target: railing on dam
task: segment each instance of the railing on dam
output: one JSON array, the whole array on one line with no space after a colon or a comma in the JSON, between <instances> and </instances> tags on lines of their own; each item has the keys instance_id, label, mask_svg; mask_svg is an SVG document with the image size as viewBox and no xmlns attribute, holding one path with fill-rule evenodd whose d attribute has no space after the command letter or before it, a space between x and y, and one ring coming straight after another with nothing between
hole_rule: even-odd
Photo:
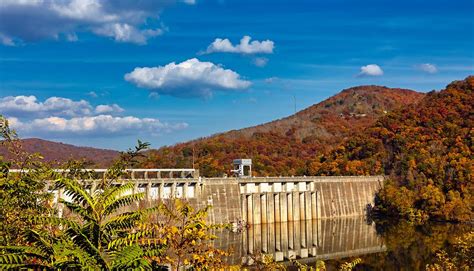
<instances>
[{"instance_id":1,"label":"railing on dam","mask_svg":"<svg viewBox=\"0 0 474 271\"><path fill-rule=\"evenodd\" d=\"M126 180L134 180L136 181L152 179L173 178L197 178L199 175L199 171L195 169L189 169L185 168L181 169L167 168L169 169L124 169L123 175L121 179ZM106 173L109 169L84 169L81 171L89 173L96 178L103 178ZM54 169L51 171L58 173L68 173L72 171L68 169ZM8 171L11 173L19 173L24 172L29 170L11 169Z\"/></svg>"},{"instance_id":2,"label":"railing on dam","mask_svg":"<svg viewBox=\"0 0 474 271\"><path fill-rule=\"evenodd\" d=\"M119 180L114 181L115 185L120 185L129 182L134 182L136 186L135 192L145 192L147 201L165 199L174 197L181 198L194 198L199 194L195 191L200 188L201 180L198 176L200 171L193 169L178 169L170 168L168 169L125 169ZM95 188L98 182L105 178L108 169L83 169L81 173L85 173L82 181L91 189ZM54 201L57 202L58 197L68 198L61 191L57 191L50 187L50 191L54 196ZM64 169L53 169L52 172L60 174L68 174L72 170ZM27 170L10 169L9 173L18 174Z\"/></svg>"}]
</instances>

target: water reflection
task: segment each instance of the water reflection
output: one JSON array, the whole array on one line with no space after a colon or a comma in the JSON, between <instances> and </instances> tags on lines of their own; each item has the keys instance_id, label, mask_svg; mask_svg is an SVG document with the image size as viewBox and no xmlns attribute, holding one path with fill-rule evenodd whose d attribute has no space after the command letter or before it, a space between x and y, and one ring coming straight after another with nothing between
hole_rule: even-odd
<instances>
[{"instance_id":1,"label":"water reflection","mask_svg":"<svg viewBox=\"0 0 474 271\"><path fill-rule=\"evenodd\" d=\"M377 225L377 233L383 238L386 249L384 252L374 253L368 253L362 256L362 263L358 265L358 270L381 270L388 271L395 270L425 270L427 264L431 264L435 262L437 252L442 249L447 250L449 244L454 242L459 237L469 232L474 230L474 226L471 224L429 223L422 225L416 225L406 222L395 223L387 221L380 221ZM328 267L337 267L347 259L325 261Z\"/></svg>"},{"instance_id":2,"label":"water reflection","mask_svg":"<svg viewBox=\"0 0 474 271\"><path fill-rule=\"evenodd\" d=\"M384 251L385 249L382 238L376 234L375 224L366 222L364 217L347 217L345 218L312 220L253 225L245 231L240 234L221 233L218 240L217 247L226 248L232 247L234 253L230 261L235 264L251 264L252 261L249 255L258 253L271 254L276 261L283 261L291 259L300 259L311 262L317 259L321 259L340 258Z\"/></svg>"}]
</instances>

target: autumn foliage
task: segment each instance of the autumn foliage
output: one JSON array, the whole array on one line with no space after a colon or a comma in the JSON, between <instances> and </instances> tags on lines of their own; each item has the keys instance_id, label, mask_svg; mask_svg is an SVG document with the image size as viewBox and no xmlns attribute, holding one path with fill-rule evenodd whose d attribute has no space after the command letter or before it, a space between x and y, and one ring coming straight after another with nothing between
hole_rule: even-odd
<instances>
[{"instance_id":1,"label":"autumn foliage","mask_svg":"<svg viewBox=\"0 0 474 271\"><path fill-rule=\"evenodd\" d=\"M473 184L474 92L474 76L461 81L453 82L444 90L423 95L405 90L370 87L359 87L346 90L331 98L288 118L262 125L160 149L151 153L142 165L150 167L189 167L193 164L205 176L218 176L229 172L232 158L252 158L256 174L261 176L296 175L366 175L383 174L390 177L379 197L381 211L416 220L432 219L464 221L473 219Z\"/></svg>"},{"instance_id":2,"label":"autumn foliage","mask_svg":"<svg viewBox=\"0 0 474 271\"><path fill-rule=\"evenodd\" d=\"M354 175L385 174L390 178L380 196L380 207L383 211L409 218L421 220L429 218L435 219L465 221L473 219L473 195L474 185L473 181L474 167L473 159L474 117L474 77L471 76L462 81L455 81L439 92L431 92L416 106L409 106L394 111L379 119L376 124L366 131L349 140L328 154L313 160L310 164L310 173L316 175Z\"/></svg>"},{"instance_id":3,"label":"autumn foliage","mask_svg":"<svg viewBox=\"0 0 474 271\"><path fill-rule=\"evenodd\" d=\"M253 169L256 176L277 176L308 175L312 173L309 162L319 155L332 149L348 138L352 137L376 122L379 117L395 109L418 102L425 95L414 91L402 89L394 89L377 86L361 86L343 90L342 92L289 117L253 127L231 131L213 136L154 150L149 153L147 160L143 162L141 166L159 168L192 167L194 162L194 167L200 170L200 175L212 177L230 173L232 160L238 158L253 158ZM350 167L360 167L356 163Z\"/></svg>"},{"instance_id":4,"label":"autumn foliage","mask_svg":"<svg viewBox=\"0 0 474 271\"><path fill-rule=\"evenodd\" d=\"M105 168L111 166L114 160L119 158L120 153L118 151L88 147L82 147L35 138L28 138L26 139L20 139L21 144L24 151L29 154L39 153L42 157L41 161L51 163L52 166L59 167L62 163L73 160L81 160L86 162L90 168ZM10 160L14 158L7 148L2 144L0 144L0 155L5 159Z\"/></svg>"}]
</instances>

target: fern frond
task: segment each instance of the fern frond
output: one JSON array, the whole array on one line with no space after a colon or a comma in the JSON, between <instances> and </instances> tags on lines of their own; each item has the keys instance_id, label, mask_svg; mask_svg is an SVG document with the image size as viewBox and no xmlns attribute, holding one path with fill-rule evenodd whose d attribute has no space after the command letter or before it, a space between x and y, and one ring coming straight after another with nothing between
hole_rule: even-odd
<instances>
[{"instance_id":1,"label":"fern frond","mask_svg":"<svg viewBox=\"0 0 474 271\"><path fill-rule=\"evenodd\" d=\"M31 219L37 224L47 225L51 225L60 226L60 225L75 228L79 228L79 224L76 222L69 219L56 217L32 216Z\"/></svg>"},{"instance_id":2,"label":"fern frond","mask_svg":"<svg viewBox=\"0 0 474 271\"><path fill-rule=\"evenodd\" d=\"M17 252L0 254L0 270L18 270L24 268L32 268L38 270L46 270L49 266L42 264L40 260L46 260L46 258L41 251L32 247L28 247L4 247L0 248L9 251L15 251ZM35 261L37 263L31 263Z\"/></svg>"},{"instance_id":3,"label":"fern frond","mask_svg":"<svg viewBox=\"0 0 474 271\"><path fill-rule=\"evenodd\" d=\"M166 247L164 246L159 246L161 247L151 249L147 247L147 248L144 253L144 256L149 257L156 257L163 256L166 251Z\"/></svg>"},{"instance_id":4,"label":"fern frond","mask_svg":"<svg viewBox=\"0 0 474 271\"><path fill-rule=\"evenodd\" d=\"M61 179L56 180L56 187L59 188L64 188L65 190L64 194L70 197L71 197L72 201L82 205L87 208L93 208L94 206L94 202L91 196L80 183L76 180L64 178L59 178Z\"/></svg>"},{"instance_id":5,"label":"fern frond","mask_svg":"<svg viewBox=\"0 0 474 271\"><path fill-rule=\"evenodd\" d=\"M42 256L43 254L45 258L46 256L47 255L54 255L54 251L52 247L52 242L51 238L48 237L50 236L46 236L40 232L33 230L30 229L25 231L24 235L27 240L31 243L34 244L34 250L39 251L40 251ZM33 252L33 248L32 250L27 250L24 252Z\"/></svg>"},{"instance_id":6,"label":"fern frond","mask_svg":"<svg viewBox=\"0 0 474 271\"><path fill-rule=\"evenodd\" d=\"M104 208L107 205L109 205L111 201L122 195L126 195L128 191L133 191L135 184L130 182L129 182L119 186L110 186L105 189L101 196L101 202L105 203L104 204Z\"/></svg>"},{"instance_id":7,"label":"fern frond","mask_svg":"<svg viewBox=\"0 0 474 271\"><path fill-rule=\"evenodd\" d=\"M71 212L80 216L83 220L88 221L95 220L91 213L90 214L90 209L87 209L78 204L60 199L60 203L64 204Z\"/></svg>"},{"instance_id":8,"label":"fern frond","mask_svg":"<svg viewBox=\"0 0 474 271\"><path fill-rule=\"evenodd\" d=\"M134 243L136 243L145 239L146 239L150 240L146 237L153 235L153 231L152 229L149 229L145 230L139 230L136 232L127 234L125 237L117 238L108 243L108 249L117 249L120 247L133 244Z\"/></svg>"},{"instance_id":9,"label":"fern frond","mask_svg":"<svg viewBox=\"0 0 474 271\"><path fill-rule=\"evenodd\" d=\"M69 245L69 243L58 243L57 245L56 254L59 259L62 259L55 262L54 265L55 268L61 270L68 269L66 268L77 270L75 269L88 270L96 270L98 269L96 260L83 250L74 246Z\"/></svg>"},{"instance_id":10,"label":"fern frond","mask_svg":"<svg viewBox=\"0 0 474 271\"><path fill-rule=\"evenodd\" d=\"M23 253L8 253L6 254L0 254L0 269L3 265L20 264L25 264L26 260L29 258L28 255L27 255Z\"/></svg>"},{"instance_id":11,"label":"fern frond","mask_svg":"<svg viewBox=\"0 0 474 271\"><path fill-rule=\"evenodd\" d=\"M67 230L68 235L71 236L72 241L75 245L81 249L90 256L90 257L95 259L99 265L103 266L107 266L106 262L102 257L100 252L96 246L94 246L87 236L80 232L69 229L70 230Z\"/></svg>"},{"instance_id":12,"label":"fern frond","mask_svg":"<svg viewBox=\"0 0 474 271\"><path fill-rule=\"evenodd\" d=\"M148 215L157 211L157 207L154 207L141 210L129 212L125 212L116 216L115 216L105 223L102 227L105 231L109 232L113 230L123 230L130 229L135 226L137 222L141 221L144 218L148 216Z\"/></svg>"},{"instance_id":13,"label":"fern frond","mask_svg":"<svg viewBox=\"0 0 474 271\"><path fill-rule=\"evenodd\" d=\"M112 267L113 270L151 270L151 266L149 262L143 259L143 250L137 245L133 245L125 247L120 251L114 252L112 255L113 258Z\"/></svg>"},{"instance_id":14,"label":"fern frond","mask_svg":"<svg viewBox=\"0 0 474 271\"><path fill-rule=\"evenodd\" d=\"M103 225L102 227L106 232L117 231L132 229L136 224L139 221L143 218L143 215L139 212L127 212L114 217Z\"/></svg>"},{"instance_id":15,"label":"fern frond","mask_svg":"<svg viewBox=\"0 0 474 271\"><path fill-rule=\"evenodd\" d=\"M51 270L50 266L49 265L37 264L27 264L22 263L18 264L0 264L0 270Z\"/></svg>"},{"instance_id":16,"label":"fern frond","mask_svg":"<svg viewBox=\"0 0 474 271\"><path fill-rule=\"evenodd\" d=\"M143 199L145 195L144 193L138 193L134 194L126 195L115 199L105 206L104 211L104 215L109 215L113 213L122 207L130 205L134 203Z\"/></svg>"}]
</instances>

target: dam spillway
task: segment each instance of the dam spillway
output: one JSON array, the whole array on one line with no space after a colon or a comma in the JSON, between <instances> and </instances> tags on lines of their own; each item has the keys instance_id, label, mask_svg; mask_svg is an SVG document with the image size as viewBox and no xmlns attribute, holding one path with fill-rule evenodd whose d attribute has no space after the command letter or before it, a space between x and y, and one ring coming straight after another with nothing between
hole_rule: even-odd
<instances>
[{"instance_id":1,"label":"dam spillway","mask_svg":"<svg viewBox=\"0 0 474 271\"><path fill-rule=\"evenodd\" d=\"M367 206L373 206L376 193L383 186L383 176L357 176L319 177L297 177L231 178L202 178L195 196L189 200L200 207L208 205L212 206L209 216L210 221L216 223L226 223L242 220L251 225L306 220L356 216L366 215Z\"/></svg>"}]
</instances>

